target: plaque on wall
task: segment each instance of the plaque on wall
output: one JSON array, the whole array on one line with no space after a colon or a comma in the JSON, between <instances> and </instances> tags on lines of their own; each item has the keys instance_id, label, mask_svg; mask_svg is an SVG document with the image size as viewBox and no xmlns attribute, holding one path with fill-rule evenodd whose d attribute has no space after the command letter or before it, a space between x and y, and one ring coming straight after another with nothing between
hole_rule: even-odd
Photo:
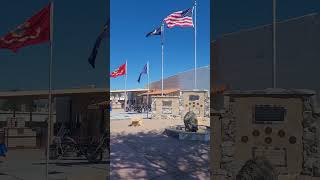
<instances>
[{"instance_id":1,"label":"plaque on wall","mask_svg":"<svg viewBox=\"0 0 320 180\"><path fill-rule=\"evenodd\" d=\"M189 101L198 101L200 98L200 96L198 95L190 95L189 97Z\"/></svg>"},{"instance_id":2,"label":"plaque on wall","mask_svg":"<svg viewBox=\"0 0 320 180\"><path fill-rule=\"evenodd\" d=\"M266 105L257 105L254 107L253 116L254 123L261 124L269 124L273 123L282 122L285 120L286 110L285 108L280 106Z\"/></svg>"},{"instance_id":3,"label":"plaque on wall","mask_svg":"<svg viewBox=\"0 0 320 180\"><path fill-rule=\"evenodd\" d=\"M287 153L286 148L277 148L267 147L269 148L263 147L254 147L253 146L252 151L253 158L259 157L263 157L269 160L274 166L281 167L287 167Z\"/></svg>"},{"instance_id":4,"label":"plaque on wall","mask_svg":"<svg viewBox=\"0 0 320 180\"><path fill-rule=\"evenodd\" d=\"M162 106L169 107L173 106L172 105L172 101L162 101Z\"/></svg>"},{"instance_id":5,"label":"plaque on wall","mask_svg":"<svg viewBox=\"0 0 320 180\"><path fill-rule=\"evenodd\" d=\"M169 108L165 107L167 108L163 107L162 110L162 114L172 114L172 108Z\"/></svg>"},{"instance_id":6,"label":"plaque on wall","mask_svg":"<svg viewBox=\"0 0 320 180\"><path fill-rule=\"evenodd\" d=\"M170 100L163 100L162 103L162 114L172 114L172 101Z\"/></svg>"}]
</instances>

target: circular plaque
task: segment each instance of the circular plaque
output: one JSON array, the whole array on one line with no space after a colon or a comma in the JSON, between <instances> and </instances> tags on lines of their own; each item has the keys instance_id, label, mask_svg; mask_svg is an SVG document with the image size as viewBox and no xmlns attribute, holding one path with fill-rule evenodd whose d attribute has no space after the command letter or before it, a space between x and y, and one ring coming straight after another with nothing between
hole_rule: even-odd
<instances>
[{"instance_id":1,"label":"circular plaque","mask_svg":"<svg viewBox=\"0 0 320 180\"><path fill-rule=\"evenodd\" d=\"M242 136L241 140L243 143L247 143L248 141L248 137L246 136Z\"/></svg>"},{"instance_id":2,"label":"circular plaque","mask_svg":"<svg viewBox=\"0 0 320 180\"><path fill-rule=\"evenodd\" d=\"M265 139L265 143L269 144L272 143L272 138L270 137L266 137Z\"/></svg>"},{"instance_id":3,"label":"circular plaque","mask_svg":"<svg viewBox=\"0 0 320 180\"><path fill-rule=\"evenodd\" d=\"M295 144L297 140L295 136L291 136L289 139L290 144Z\"/></svg>"},{"instance_id":4,"label":"circular plaque","mask_svg":"<svg viewBox=\"0 0 320 180\"><path fill-rule=\"evenodd\" d=\"M252 133L252 135L256 137L260 135L260 132L258 130L254 130Z\"/></svg>"}]
</instances>

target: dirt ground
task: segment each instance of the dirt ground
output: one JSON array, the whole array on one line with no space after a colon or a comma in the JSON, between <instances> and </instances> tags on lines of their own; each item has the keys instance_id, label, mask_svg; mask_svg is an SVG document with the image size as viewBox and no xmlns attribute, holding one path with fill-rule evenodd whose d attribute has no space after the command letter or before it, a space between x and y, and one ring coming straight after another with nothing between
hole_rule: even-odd
<instances>
[{"instance_id":1,"label":"dirt ground","mask_svg":"<svg viewBox=\"0 0 320 180\"><path fill-rule=\"evenodd\" d=\"M183 121L171 120L158 120L142 119L142 125L137 127L129 126L131 123L131 119L119 120L111 121L111 157L110 161L111 175L111 179L145 179L162 180L180 179L189 180L198 179L202 180L210 179L209 166L209 152L210 148L208 143L196 141L186 141L180 140L164 135L163 132L166 127L176 125L183 125ZM209 125L209 120L198 123L204 125Z\"/></svg>"}]
</instances>

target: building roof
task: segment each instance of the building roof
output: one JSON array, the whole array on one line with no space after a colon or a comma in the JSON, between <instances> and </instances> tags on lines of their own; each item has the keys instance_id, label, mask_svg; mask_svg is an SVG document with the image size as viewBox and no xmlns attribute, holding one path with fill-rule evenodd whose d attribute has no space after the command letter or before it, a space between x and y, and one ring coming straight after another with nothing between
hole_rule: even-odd
<instances>
[{"instance_id":1,"label":"building roof","mask_svg":"<svg viewBox=\"0 0 320 180\"><path fill-rule=\"evenodd\" d=\"M66 89L52 90L52 95L56 96L63 95L80 94L99 93L108 93L110 89L106 88L80 88L78 89ZM48 96L49 92L48 90L28 90L24 91L0 91L0 97L12 97L31 96Z\"/></svg>"},{"instance_id":2,"label":"building roof","mask_svg":"<svg viewBox=\"0 0 320 180\"><path fill-rule=\"evenodd\" d=\"M110 103L110 101L104 101L97 103L88 105L88 107L92 108L103 107L107 107Z\"/></svg>"},{"instance_id":3,"label":"building roof","mask_svg":"<svg viewBox=\"0 0 320 180\"><path fill-rule=\"evenodd\" d=\"M190 90L194 89L194 77L195 79L194 73L194 69L189 69L189 70L177 73L171 76L164 78L163 81L163 86L169 89L170 89ZM198 73L197 80L197 87L198 89L202 89L209 90L210 88L210 66L206 66L202 67L198 67L197 70L197 75ZM153 89L161 89L162 81L158 80L150 83L150 88Z\"/></svg>"},{"instance_id":4,"label":"building roof","mask_svg":"<svg viewBox=\"0 0 320 180\"><path fill-rule=\"evenodd\" d=\"M211 55L211 59L214 59L212 66L212 74L211 79L215 78L214 82L227 85L232 89L244 90L253 89L263 89L272 87L273 72L271 68L273 64L272 60L273 56L272 42L272 24L243 30L217 37L211 46L214 51ZM277 63L277 87L284 88L300 88L313 89L319 92L320 88L320 84L316 83L319 76L320 52L316 47L320 47L320 25L320 14L310 14L283 21L277 21L277 44L277 59L280 63ZM295 43L292 43L293 38Z\"/></svg>"},{"instance_id":5,"label":"building roof","mask_svg":"<svg viewBox=\"0 0 320 180\"><path fill-rule=\"evenodd\" d=\"M227 87L223 85L218 86L218 85L211 87L211 92L209 93L212 93L214 95L218 94L223 93L227 90Z\"/></svg>"},{"instance_id":6,"label":"building roof","mask_svg":"<svg viewBox=\"0 0 320 180\"><path fill-rule=\"evenodd\" d=\"M256 90L236 90L226 91L224 94L228 96L311 96L316 94L315 91L306 89L290 89L272 88L266 88L268 89Z\"/></svg>"},{"instance_id":7,"label":"building roof","mask_svg":"<svg viewBox=\"0 0 320 180\"><path fill-rule=\"evenodd\" d=\"M266 24L249 28L242 29L237 31L223 34L213 41L214 44L217 40L218 40L222 38L234 35L240 34L244 32L252 32L261 29L265 28L272 27L273 24L267 23L269 24ZM309 13L311 14L306 14L301 16L285 19L286 20L277 21L276 24L279 25L294 21L301 20L305 18L312 17L319 15L318 13Z\"/></svg>"},{"instance_id":8,"label":"building roof","mask_svg":"<svg viewBox=\"0 0 320 180\"><path fill-rule=\"evenodd\" d=\"M149 90L152 92L148 92L141 94L141 96L148 95L161 95L162 93L162 91L157 89L155 90ZM165 89L167 90L163 90L163 94L166 95L180 91L179 89Z\"/></svg>"},{"instance_id":9,"label":"building roof","mask_svg":"<svg viewBox=\"0 0 320 180\"><path fill-rule=\"evenodd\" d=\"M129 89L127 90L113 90L109 91L112 93L116 93L121 92L119 93L124 92L146 92L149 90L147 89Z\"/></svg>"}]
</instances>

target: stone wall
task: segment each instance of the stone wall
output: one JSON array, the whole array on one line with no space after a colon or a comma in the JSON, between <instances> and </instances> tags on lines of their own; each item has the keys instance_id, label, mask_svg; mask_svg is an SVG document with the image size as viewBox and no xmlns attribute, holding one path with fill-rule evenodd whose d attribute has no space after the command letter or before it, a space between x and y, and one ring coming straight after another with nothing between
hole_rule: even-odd
<instances>
[{"instance_id":1,"label":"stone wall","mask_svg":"<svg viewBox=\"0 0 320 180\"><path fill-rule=\"evenodd\" d=\"M314 109L312 101L313 99L309 97L305 97L303 100L304 106L303 111L304 109L303 116L303 141L302 139L303 145L303 158L304 160L303 165L303 169L302 174L318 177L320 177L320 114L316 113L313 113L313 109Z\"/></svg>"},{"instance_id":2,"label":"stone wall","mask_svg":"<svg viewBox=\"0 0 320 180\"><path fill-rule=\"evenodd\" d=\"M260 94L253 96L247 93L248 97L237 98L229 97L224 110L214 115L214 121L211 121L213 131L212 132L211 153L212 160L211 169L211 175L213 180L220 179L233 180L247 161L254 158L250 148L254 147L258 147L263 149L268 152L273 148L285 148L287 158L284 158L287 165L283 166L274 166L277 173L280 179L285 176L290 177L295 177L299 179L305 179L305 177L316 178L320 178L320 113L316 113L314 110L313 96L307 93L287 94L278 94L273 97L267 90L266 95ZM260 103L278 105L287 108L286 120L282 123L268 124L252 124L250 126L252 115L247 113L251 111L252 105ZM266 127L272 127L274 134L266 135L264 131ZM251 130L259 130L260 136L255 138L251 136L253 131ZM282 129L286 132L284 138L280 138L277 133ZM268 145L263 140L268 136L272 138L272 143ZM249 143L242 143L242 137L249 136ZM293 136L297 138L295 143L291 143L289 139ZM292 178L286 178L291 180Z\"/></svg>"},{"instance_id":3,"label":"stone wall","mask_svg":"<svg viewBox=\"0 0 320 180\"><path fill-rule=\"evenodd\" d=\"M198 113L197 115L199 119L210 118L210 98L207 91L181 91L180 95L178 96L155 96L151 97L151 104L152 118L157 119L180 119L181 120L188 111L193 108L197 108ZM163 101L169 101L167 100L172 101L172 112L163 112L162 100ZM199 100L194 102L195 101L189 101L189 97L190 95L194 95L199 96Z\"/></svg>"},{"instance_id":4,"label":"stone wall","mask_svg":"<svg viewBox=\"0 0 320 180\"><path fill-rule=\"evenodd\" d=\"M204 117L210 118L210 98L208 95L205 99L205 103L204 107L205 107L204 113Z\"/></svg>"},{"instance_id":5,"label":"stone wall","mask_svg":"<svg viewBox=\"0 0 320 180\"><path fill-rule=\"evenodd\" d=\"M194 90L196 91L181 91L181 93L179 99L179 108L181 117L185 117L184 116L187 112L191 111L195 112L198 118L200 119L204 119L204 117L209 117L210 115L210 100L207 91L200 91ZM189 100L190 96L197 96L200 98L197 100Z\"/></svg>"},{"instance_id":6,"label":"stone wall","mask_svg":"<svg viewBox=\"0 0 320 180\"><path fill-rule=\"evenodd\" d=\"M180 113L179 110L179 96L154 96L150 98L153 100L152 101L151 108L151 118L154 119L181 119Z\"/></svg>"},{"instance_id":7,"label":"stone wall","mask_svg":"<svg viewBox=\"0 0 320 180\"><path fill-rule=\"evenodd\" d=\"M223 173L220 170L220 174L224 174L226 178L230 178L236 175L236 174L241 167L241 164L238 163L234 157L235 153L235 144L236 138L235 134L236 122L234 111L233 103L230 103L229 106L226 111L222 114L221 113L221 118L222 122L221 123L221 129L222 133L221 136L222 140L221 145L221 157L220 168L224 170Z\"/></svg>"}]
</instances>

